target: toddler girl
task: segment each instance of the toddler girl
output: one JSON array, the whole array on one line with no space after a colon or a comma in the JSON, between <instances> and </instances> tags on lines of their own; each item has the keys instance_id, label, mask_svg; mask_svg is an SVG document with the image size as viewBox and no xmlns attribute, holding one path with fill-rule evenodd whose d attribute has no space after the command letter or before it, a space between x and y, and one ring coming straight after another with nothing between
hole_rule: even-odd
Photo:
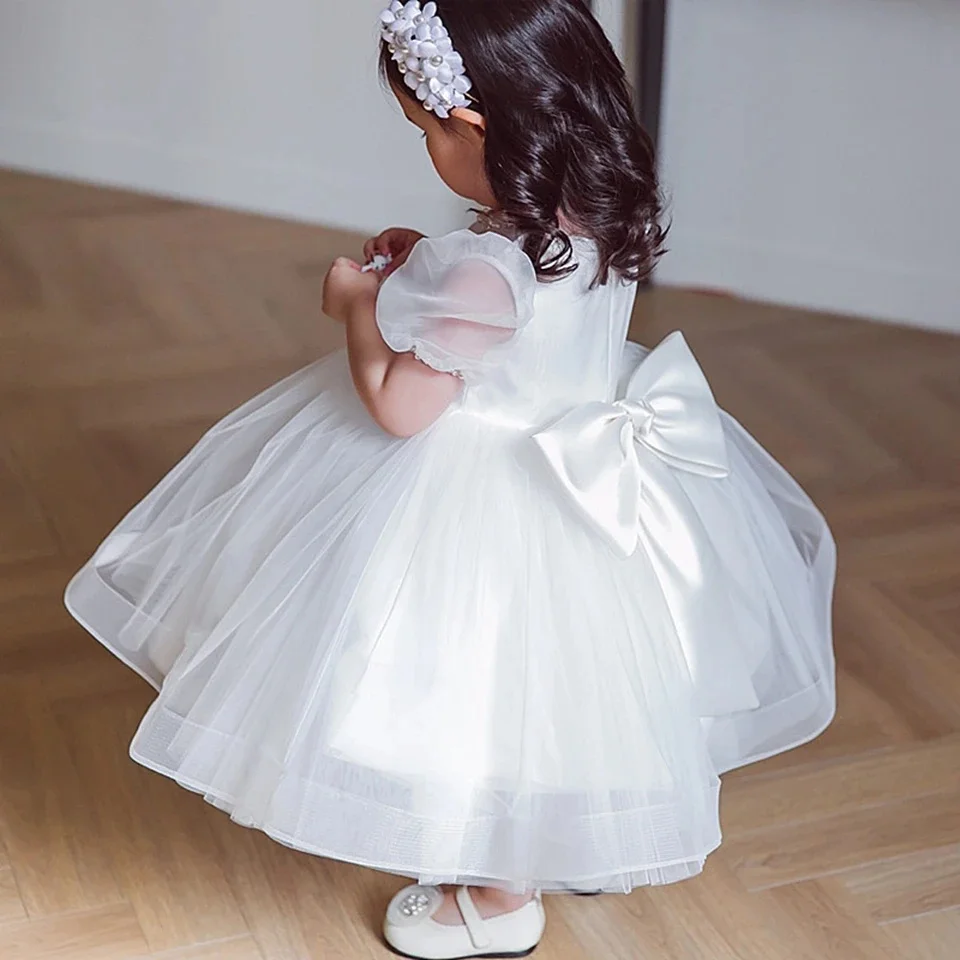
<instances>
[{"instance_id":1,"label":"toddler girl","mask_svg":"<svg viewBox=\"0 0 960 960\"><path fill-rule=\"evenodd\" d=\"M635 119L623 69L584 0L396 0L381 16L383 74L446 185L484 212L473 228L430 240L410 230L389 230L366 246L381 271L341 259L326 278L325 311L346 326L348 348L299 372L226 417L120 524L69 586L66 600L77 620L160 691L131 745L133 759L202 794L238 821L295 848L413 878L388 907L384 933L393 950L418 959L526 955L542 939L542 892L617 892L694 877L719 843L719 775L806 742L831 722L835 698L830 616L835 557L829 529L801 489L714 401L704 375L679 332L650 352L625 342L638 282L648 277L662 248L661 209L652 148Z\"/></svg>"}]
</instances>

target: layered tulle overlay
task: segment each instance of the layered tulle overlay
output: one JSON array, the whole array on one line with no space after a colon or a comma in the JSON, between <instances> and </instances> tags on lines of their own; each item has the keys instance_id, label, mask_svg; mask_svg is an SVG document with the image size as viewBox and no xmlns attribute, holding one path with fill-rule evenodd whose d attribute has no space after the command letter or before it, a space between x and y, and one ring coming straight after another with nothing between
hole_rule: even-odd
<instances>
[{"instance_id":1,"label":"layered tulle overlay","mask_svg":"<svg viewBox=\"0 0 960 960\"><path fill-rule=\"evenodd\" d=\"M666 465L686 529L645 523L628 557L614 549L572 501L534 436L547 423L487 414L468 373L464 400L425 433L407 441L389 438L376 427L355 395L344 354L335 354L292 376L225 419L126 517L69 587L67 601L77 620L160 691L131 745L134 759L201 793L236 819L296 848L427 881L490 883L510 888L623 890L692 876L719 842L718 774L807 741L829 724L835 704L829 613L835 560L830 531L802 491L731 418L718 418L725 454L724 475L708 476ZM647 355L631 344L622 363L621 395ZM541 313L530 305L498 329L536 327ZM609 339L619 367L623 345Z\"/></svg>"}]
</instances>

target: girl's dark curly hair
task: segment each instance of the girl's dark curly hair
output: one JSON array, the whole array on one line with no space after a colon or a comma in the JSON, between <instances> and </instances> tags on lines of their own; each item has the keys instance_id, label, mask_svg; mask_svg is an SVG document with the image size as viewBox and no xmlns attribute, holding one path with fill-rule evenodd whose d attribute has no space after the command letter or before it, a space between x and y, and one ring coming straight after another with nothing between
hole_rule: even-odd
<instances>
[{"instance_id":1,"label":"girl's dark curly hair","mask_svg":"<svg viewBox=\"0 0 960 960\"><path fill-rule=\"evenodd\" d=\"M636 118L624 68L585 0L437 0L440 14L473 83L474 108L486 118L485 164L488 180L499 205L499 216L516 230L541 279L554 281L577 269L571 240L560 219L576 234L592 238L599 248L599 267L594 283L605 284L613 272L630 281L647 280L663 250L662 204L653 145ZM395 90L417 102L383 43L380 70Z\"/></svg>"}]
</instances>

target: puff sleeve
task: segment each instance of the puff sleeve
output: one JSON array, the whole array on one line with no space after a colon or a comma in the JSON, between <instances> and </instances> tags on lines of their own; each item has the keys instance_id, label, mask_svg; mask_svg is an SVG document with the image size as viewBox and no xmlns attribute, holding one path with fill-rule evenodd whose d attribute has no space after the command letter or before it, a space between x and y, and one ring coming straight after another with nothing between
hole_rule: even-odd
<instances>
[{"instance_id":1,"label":"puff sleeve","mask_svg":"<svg viewBox=\"0 0 960 960\"><path fill-rule=\"evenodd\" d=\"M438 239L420 240L404 265L383 283L377 300L377 323L384 342L397 353L411 352L434 370L456 374L469 384L480 382L502 359L519 331L532 319L537 279L533 264L517 243L494 233L478 234L466 229Z\"/></svg>"}]
</instances>

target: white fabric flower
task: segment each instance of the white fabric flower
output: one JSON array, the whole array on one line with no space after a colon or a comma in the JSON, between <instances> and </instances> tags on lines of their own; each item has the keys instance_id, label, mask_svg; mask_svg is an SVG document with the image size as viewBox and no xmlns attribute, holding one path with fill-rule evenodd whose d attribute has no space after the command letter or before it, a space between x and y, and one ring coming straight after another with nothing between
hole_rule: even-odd
<instances>
[{"instance_id":1,"label":"white fabric flower","mask_svg":"<svg viewBox=\"0 0 960 960\"><path fill-rule=\"evenodd\" d=\"M437 13L437 4L431 0L422 6L419 0L411 0L405 3L394 0L380 16L384 39L407 85L427 109L443 119L447 119L454 108L469 106L468 92L473 86L466 73L462 57L455 50L448 32Z\"/></svg>"}]
</instances>

